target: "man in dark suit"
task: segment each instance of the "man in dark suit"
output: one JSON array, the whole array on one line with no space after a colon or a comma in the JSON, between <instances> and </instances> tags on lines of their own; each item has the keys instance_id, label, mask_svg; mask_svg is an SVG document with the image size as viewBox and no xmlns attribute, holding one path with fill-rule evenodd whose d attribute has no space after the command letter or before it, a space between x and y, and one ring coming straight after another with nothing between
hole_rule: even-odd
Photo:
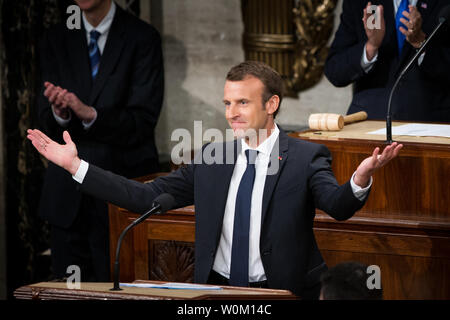
<instances>
[{"instance_id":1,"label":"man in dark suit","mask_svg":"<svg viewBox=\"0 0 450 320\"><path fill-rule=\"evenodd\" d=\"M341 21L333 42L326 62L325 73L330 82L339 88L355 83L353 99L347 113L367 111L369 119L386 119L389 94L395 80L409 59L414 55L438 23L438 17L441 10L449 2L445 0L376 0L371 3L366 0L344 0ZM450 122L450 92L447 87L450 80L450 43L447 28L439 32L429 44L425 52L406 74L394 94L392 102L392 116L394 120ZM377 11L370 9L377 4ZM373 17L374 11L379 13Z\"/></svg>"},{"instance_id":2,"label":"man in dark suit","mask_svg":"<svg viewBox=\"0 0 450 320\"><path fill-rule=\"evenodd\" d=\"M163 193L174 195L177 207L195 204L196 213L195 270L195 282L288 289L304 298L318 298L320 289L319 276L327 268L316 244L312 228L316 208L320 208L339 220L347 219L363 206L370 187L372 173L397 155L402 146L395 143L389 146L379 156L379 148L375 149L373 155L362 162L349 182L339 187L331 170L331 155L325 146L311 143L288 137L274 122L282 97L282 79L273 69L261 63L249 61L232 68L228 74L224 90L224 100L226 117L237 139L233 141L206 145L196 156L193 163L151 183L143 184L131 181L83 161L77 156L77 148L66 131L63 135L66 145L57 144L38 130L28 130L28 137L39 152L51 161L67 170L79 183L82 191L135 212L145 212L151 205L154 198Z\"/></svg>"},{"instance_id":3,"label":"man in dark suit","mask_svg":"<svg viewBox=\"0 0 450 320\"><path fill-rule=\"evenodd\" d=\"M162 103L164 86L161 41L159 34L153 27L126 12L110 0L76 0L82 11L82 29L70 30L63 24L50 29L41 42L41 73L43 92L38 101L38 118L42 130L55 139L59 139L66 129L77 143L80 155L90 162L131 178L158 171L158 157L154 137L154 129L158 119ZM68 265L78 265L81 269L81 276L84 281L109 281L109 238L107 204L79 191L71 176L60 168L50 163L45 177L40 204L39 215L48 221L51 226L52 269L55 278L65 278Z\"/></svg>"}]
</instances>

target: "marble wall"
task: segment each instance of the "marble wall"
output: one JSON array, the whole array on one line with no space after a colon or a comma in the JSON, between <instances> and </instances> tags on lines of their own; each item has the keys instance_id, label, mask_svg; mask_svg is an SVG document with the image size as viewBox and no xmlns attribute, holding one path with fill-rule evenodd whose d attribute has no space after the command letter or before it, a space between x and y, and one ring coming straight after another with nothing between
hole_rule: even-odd
<instances>
[{"instance_id":1,"label":"marble wall","mask_svg":"<svg viewBox=\"0 0 450 320\"><path fill-rule=\"evenodd\" d=\"M193 132L193 120L203 120L203 129L217 128L223 131L228 127L224 117L224 107L222 103L225 75L230 68L244 60L244 53L242 45L242 36L244 28L241 15L240 0L173 0L169 1L152 1L152 22L160 31L163 37L166 83L164 106L157 129L157 143L163 161L168 159L171 149L178 142L170 142L171 133L177 128L185 128ZM324 76L318 85L299 94L299 99L289 98L284 99L277 119L279 124L300 127L306 127L309 114L317 112L345 113L350 102L352 91L350 86L345 88L335 88ZM335 29L338 24L343 0L339 0L335 18Z\"/></svg>"}]
</instances>

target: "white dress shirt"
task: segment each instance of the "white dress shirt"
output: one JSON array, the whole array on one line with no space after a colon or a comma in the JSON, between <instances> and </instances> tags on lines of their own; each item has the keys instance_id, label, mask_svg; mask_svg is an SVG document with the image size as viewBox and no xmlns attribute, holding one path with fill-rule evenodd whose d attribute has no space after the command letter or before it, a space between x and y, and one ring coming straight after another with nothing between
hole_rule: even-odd
<instances>
[{"instance_id":1,"label":"white dress shirt","mask_svg":"<svg viewBox=\"0 0 450 320\"><path fill-rule=\"evenodd\" d=\"M374 65L374 64L377 60L378 56L378 51L375 55L371 60L368 59L366 51L366 46L365 44L361 61L361 66L367 74L372 69ZM396 16L398 9L399 6L402 0L393 0L394 8L394 17ZM418 62L419 66L420 66L424 58L425 52L419 57ZM409 0L409 4L413 6L417 5L418 0Z\"/></svg>"},{"instance_id":2,"label":"white dress shirt","mask_svg":"<svg viewBox=\"0 0 450 320\"><path fill-rule=\"evenodd\" d=\"M98 25L95 29L88 21L83 11L82 17L84 25L86 32L86 36L87 42L89 45L90 37L90 33L93 29L97 31L101 34L97 41L98 46L101 54L103 54L107 39L114 17L116 10L116 6L114 2L115 1L111 1L111 5L109 10L107 14Z\"/></svg>"},{"instance_id":3,"label":"white dress shirt","mask_svg":"<svg viewBox=\"0 0 450 320\"><path fill-rule=\"evenodd\" d=\"M263 194L268 167L270 160L270 154L279 135L279 130L276 124L272 134L256 148L258 155L255 162L255 179L252 193L249 238L249 282L256 282L266 280L264 268L261 260L259 243L260 239ZM213 267L214 271L229 279L230 275L231 257L235 208L236 199L239 185L247 166L247 159L244 150L251 149L244 140L241 140L242 147L238 155L230 183L223 221L222 231ZM372 177L368 186L364 188L360 187L353 182L355 171L350 181L351 187L354 194L361 201L365 199L368 191L372 184ZM73 177L78 183L82 183L89 167L87 162L81 160L80 167Z\"/></svg>"},{"instance_id":4,"label":"white dress shirt","mask_svg":"<svg viewBox=\"0 0 450 320\"><path fill-rule=\"evenodd\" d=\"M90 31L95 30L101 34L97 40L97 44L99 48L100 54L104 54L103 53L106 43L111 26L113 21L116 10L116 4L111 0L111 5L109 10L106 16L102 20L97 27L94 28L89 22L86 17L84 12L82 13L82 17L86 33L87 42L89 45L90 37ZM52 109L55 119L60 126L66 127L70 121L72 116L70 111L69 114L69 119L64 119L56 115L52 104ZM85 130L88 130L94 123L97 117L97 112L96 112L93 120L89 122L82 121L82 124Z\"/></svg>"},{"instance_id":5,"label":"white dress shirt","mask_svg":"<svg viewBox=\"0 0 450 320\"><path fill-rule=\"evenodd\" d=\"M259 241L260 237L262 206L263 194L266 177L272 149L279 135L279 129L275 124L275 129L270 136L257 147L258 154L255 163L255 177L252 194L250 219L249 242L249 281L254 282L261 281L266 279L265 274L260 255ZM217 272L226 278L230 278L231 255L235 208L238 188L243 175L247 167L247 159L245 153L246 150L251 149L243 139L241 139L242 147L238 155L230 183L223 221L223 226L218 248L216 253L213 270Z\"/></svg>"}]
</instances>

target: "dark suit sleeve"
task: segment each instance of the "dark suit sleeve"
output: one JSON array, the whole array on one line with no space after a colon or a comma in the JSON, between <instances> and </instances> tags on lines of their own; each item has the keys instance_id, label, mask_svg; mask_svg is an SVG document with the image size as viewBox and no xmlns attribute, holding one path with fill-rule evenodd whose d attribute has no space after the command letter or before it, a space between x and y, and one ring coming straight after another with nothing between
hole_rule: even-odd
<instances>
[{"instance_id":1,"label":"dark suit sleeve","mask_svg":"<svg viewBox=\"0 0 450 320\"><path fill-rule=\"evenodd\" d=\"M190 165L182 168L166 176L157 178L153 182L143 183L128 179L90 164L86 175L83 182L80 186L81 191L97 198L108 202L136 213L143 213L150 208L154 199L159 195L163 193L170 193L175 199L176 203L176 207L182 207L192 205L194 201L193 191L194 189L194 182L193 177L194 165Z\"/></svg>"},{"instance_id":2,"label":"dark suit sleeve","mask_svg":"<svg viewBox=\"0 0 450 320\"><path fill-rule=\"evenodd\" d=\"M366 41L359 41L357 34L357 26L355 26L355 21L360 21L361 25L363 24L362 20L362 12L355 12L355 9L351 5L352 0L344 0L343 7L343 11L341 15L341 21L328 55L325 66L325 75L332 84L338 87L346 86L357 80L366 74L361 66L361 60L365 44ZM355 19L355 15L361 16L361 19Z\"/></svg>"},{"instance_id":3,"label":"dark suit sleeve","mask_svg":"<svg viewBox=\"0 0 450 320\"><path fill-rule=\"evenodd\" d=\"M52 138L60 142L64 128L59 125L56 121L52 111L51 106L48 100L43 94L45 90L44 83L46 81L56 84L61 82L57 68L55 51L49 38L51 33L47 33L39 40L39 52L38 50L40 68L39 81L39 90L37 98L37 116L40 129ZM71 123L68 124L70 127Z\"/></svg>"},{"instance_id":4,"label":"dark suit sleeve","mask_svg":"<svg viewBox=\"0 0 450 320\"><path fill-rule=\"evenodd\" d=\"M354 195L349 181L339 187L331 168L331 157L330 153L326 147L322 145L320 146L313 156L310 166L309 185L313 195L316 208L324 211L337 220L341 221L349 218L364 205L365 201L358 200Z\"/></svg>"},{"instance_id":5,"label":"dark suit sleeve","mask_svg":"<svg viewBox=\"0 0 450 320\"><path fill-rule=\"evenodd\" d=\"M89 131L91 136L98 141L110 144L127 146L145 143L148 138L153 137L155 127L161 110L164 91L164 73L163 60L160 34L154 29L149 40L139 42L136 49L135 62L132 70L128 79L124 78L123 86L129 86L128 93L128 98L125 106L119 106L111 108L105 108L97 109L97 118L94 124Z\"/></svg>"},{"instance_id":6,"label":"dark suit sleeve","mask_svg":"<svg viewBox=\"0 0 450 320\"><path fill-rule=\"evenodd\" d=\"M428 49L426 49L426 53L423 61L420 65L420 70L432 79L440 81L447 84L450 82L450 39L449 37L450 27L446 26L440 31L437 37L428 44Z\"/></svg>"}]
</instances>

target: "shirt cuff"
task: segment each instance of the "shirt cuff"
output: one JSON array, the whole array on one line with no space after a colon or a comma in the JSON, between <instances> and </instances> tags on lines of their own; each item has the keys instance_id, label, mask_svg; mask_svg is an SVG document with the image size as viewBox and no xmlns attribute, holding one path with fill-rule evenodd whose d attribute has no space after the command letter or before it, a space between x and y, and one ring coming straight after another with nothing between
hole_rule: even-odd
<instances>
[{"instance_id":1,"label":"shirt cuff","mask_svg":"<svg viewBox=\"0 0 450 320\"><path fill-rule=\"evenodd\" d=\"M84 130L88 130L93 125L97 118L97 112L95 108L93 108L94 112L95 112L94 119L89 122L82 121L82 124L84 128Z\"/></svg>"},{"instance_id":2,"label":"shirt cuff","mask_svg":"<svg viewBox=\"0 0 450 320\"><path fill-rule=\"evenodd\" d=\"M370 71L377 60L378 56L378 51L377 54L372 58L373 59L369 61L367 57L366 47L367 45L364 46L363 54L361 60L361 66L365 72L366 73L368 73Z\"/></svg>"},{"instance_id":3,"label":"shirt cuff","mask_svg":"<svg viewBox=\"0 0 450 320\"><path fill-rule=\"evenodd\" d=\"M72 177L74 180L81 184L82 184L85 177L87 173L89 166L89 165L86 161L82 160L81 159L80 165L76 173Z\"/></svg>"},{"instance_id":4,"label":"shirt cuff","mask_svg":"<svg viewBox=\"0 0 450 320\"><path fill-rule=\"evenodd\" d=\"M72 115L70 111L69 112L69 117L70 118L66 119L60 117L55 113L53 104L52 103L51 107L53 115L56 121L59 125L63 127L67 127L70 121L71 121Z\"/></svg>"},{"instance_id":5,"label":"shirt cuff","mask_svg":"<svg viewBox=\"0 0 450 320\"><path fill-rule=\"evenodd\" d=\"M355 183L354 181L354 177L356 173L356 171L355 171L352 176L350 180L351 187L354 195L358 200L363 201L364 201L367 196L368 193L370 188L371 188L373 179L370 176L369 184L367 187L363 188L362 188Z\"/></svg>"},{"instance_id":6,"label":"shirt cuff","mask_svg":"<svg viewBox=\"0 0 450 320\"><path fill-rule=\"evenodd\" d=\"M426 52L423 52L418 59L418 65L420 66L422 63L424 59L425 55Z\"/></svg>"}]
</instances>

